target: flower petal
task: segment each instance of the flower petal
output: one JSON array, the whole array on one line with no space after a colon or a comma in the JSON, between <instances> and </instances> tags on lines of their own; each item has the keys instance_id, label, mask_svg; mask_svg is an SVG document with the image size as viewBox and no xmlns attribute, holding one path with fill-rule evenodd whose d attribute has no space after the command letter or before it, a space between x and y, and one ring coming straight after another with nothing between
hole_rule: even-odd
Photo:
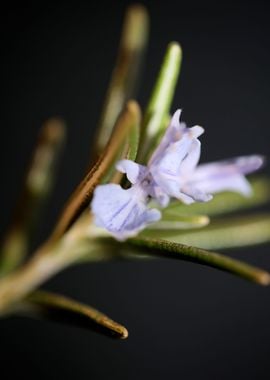
<instances>
[{"instance_id":1,"label":"flower petal","mask_svg":"<svg viewBox=\"0 0 270 380\"><path fill-rule=\"evenodd\" d=\"M170 201L170 198L168 194L161 189L158 185L154 184L152 187L149 195L157 201L161 207L167 207Z\"/></svg>"},{"instance_id":2,"label":"flower petal","mask_svg":"<svg viewBox=\"0 0 270 380\"><path fill-rule=\"evenodd\" d=\"M191 175L198 163L200 158L201 150L201 144L199 140L195 139L194 139L190 147L189 153L183 160L181 166L181 173L184 177L185 176Z\"/></svg>"},{"instance_id":3,"label":"flower petal","mask_svg":"<svg viewBox=\"0 0 270 380\"><path fill-rule=\"evenodd\" d=\"M142 180L146 173L147 169L145 166L136 163L130 160L124 159L125 160L118 161L116 165L116 169L122 173L126 173L128 180L133 184L137 183L138 181Z\"/></svg>"},{"instance_id":4,"label":"flower petal","mask_svg":"<svg viewBox=\"0 0 270 380\"><path fill-rule=\"evenodd\" d=\"M136 235L150 223L157 221L161 218L161 213L156 209L147 209L146 202L140 188L135 186L127 190L122 189L120 185L112 184L98 186L95 190L91 208L95 218L95 224L100 227L106 228L108 232L112 234L117 240L124 240L129 237Z\"/></svg>"},{"instance_id":5,"label":"flower petal","mask_svg":"<svg viewBox=\"0 0 270 380\"><path fill-rule=\"evenodd\" d=\"M200 143L197 138L204 130L200 127L197 126L186 130L180 140L170 144L164 152L162 156L158 157L149 167L149 171L153 178L155 183L165 192L170 196L178 198L182 186L191 175L197 164L200 156ZM186 201L190 201L188 198Z\"/></svg>"},{"instance_id":6,"label":"flower petal","mask_svg":"<svg viewBox=\"0 0 270 380\"><path fill-rule=\"evenodd\" d=\"M210 201L213 197L212 195L207 193L202 190L202 188L197 188L194 186L190 186L186 185L181 188L181 193L182 193L190 197L193 201L200 202L206 202ZM185 201L182 202L186 203Z\"/></svg>"},{"instance_id":7,"label":"flower petal","mask_svg":"<svg viewBox=\"0 0 270 380\"><path fill-rule=\"evenodd\" d=\"M263 157L255 155L253 156L239 157L234 159L202 165L198 166L194 173L194 175L189 184L190 186L194 186L204 192L209 193L215 193L223 191L235 191L247 196L251 195L251 188L249 183L244 176L244 175L259 169L263 163Z\"/></svg>"},{"instance_id":8,"label":"flower petal","mask_svg":"<svg viewBox=\"0 0 270 380\"><path fill-rule=\"evenodd\" d=\"M179 108L174 114L167 129L158 146L152 155L151 160L150 158L149 165L150 165L154 164L156 160L160 159L164 152L169 146L170 144L180 140L183 134L186 129L186 127L185 123L180 123L179 118L180 120L181 111Z\"/></svg>"}]
</instances>

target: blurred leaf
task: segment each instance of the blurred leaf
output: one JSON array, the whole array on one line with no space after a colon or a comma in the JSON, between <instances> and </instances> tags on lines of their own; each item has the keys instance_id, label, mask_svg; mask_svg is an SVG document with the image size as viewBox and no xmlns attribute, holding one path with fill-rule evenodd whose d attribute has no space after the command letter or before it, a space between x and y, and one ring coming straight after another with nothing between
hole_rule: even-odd
<instances>
[{"instance_id":1,"label":"blurred leaf","mask_svg":"<svg viewBox=\"0 0 270 380\"><path fill-rule=\"evenodd\" d=\"M128 9L125 18L116 64L113 71L102 112L97 134L96 153L101 153L108 141L114 124L125 104L129 99L134 98L136 88L138 84L143 55L148 39L148 25L149 21L146 9L141 5L131 5Z\"/></svg>"},{"instance_id":2,"label":"blurred leaf","mask_svg":"<svg viewBox=\"0 0 270 380\"><path fill-rule=\"evenodd\" d=\"M270 214L260 214L258 215L248 215L240 217L233 217L215 220L211 220L210 225L199 230L179 231L177 233L172 229L164 231L159 231L159 236L173 242L197 246L207 249L224 249L242 247L261 244L270 242ZM144 236L153 237L155 236L155 232L147 229L143 234Z\"/></svg>"},{"instance_id":3,"label":"blurred leaf","mask_svg":"<svg viewBox=\"0 0 270 380\"><path fill-rule=\"evenodd\" d=\"M160 71L143 118L141 144L139 154L139 162L146 162L149 155L155 147L155 142L165 129L168 123L171 105L180 70L182 58L182 51L180 45L175 42L171 42L168 46Z\"/></svg>"},{"instance_id":4,"label":"blurred leaf","mask_svg":"<svg viewBox=\"0 0 270 380\"><path fill-rule=\"evenodd\" d=\"M246 209L262 205L270 200L270 179L266 177L258 177L250 180L254 194L250 197L245 197L237 193L231 192L227 192L216 194L211 201L204 203L194 203L190 205L185 205L178 201L174 201L167 207L166 211L171 213L171 211L186 215L201 214L205 214L209 216L224 214L232 212Z\"/></svg>"},{"instance_id":5,"label":"blurred leaf","mask_svg":"<svg viewBox=\"0 0 270 380\"><path fill-rule=\"evenodd\" d=\"M177 213L171 212L164 210L161 220L155 223L149 225L145 231L152 230L150 231L163 230L176 230L178 231L184 229L198 228L206 226L209 222L209 217L202 215L180 215Z\"/></svg>"},{"instance_id":6,"label":"blurred leaf","mask_svg":"<svg viewBox=\"0 0 270 380\"><path fill-rule=\"evenodd\" d=\"M35 291L24 299L12 312L23 313L30 317L36 317L73 326L92 330L104 334L108 336L122 339L126 339L128 336L128 332L125 327L112 320L102 313L95 309L89 306L58 294L52 293L45 291Z\"/></svg>"},{"instance_id":7,"label":"blurred leaf","mask_svg":"<svg viewBox=\"0 0 270 380\"><path fill-rule=\"evenodd\" d=\"M68 201L61 215L51 236L51 240L59 239L70 227L79 216L88 206L95 188L102 180L110 168L113 164L121 146L124 144L134 126L139 125L140 117L140 110L138 104L134 101L129 101L117 121L110 139L103 153L96 163L89 169L87 174L75 190Z\"/></svg>"},{"instance_id":8,"label":"blurred leaf","mask_svg":"<svg viewBox=\"0 0 270 380\"><path fill-rule=\"evenodd\" d=\"M64 122L58 119L49 119L43 126L40 131L36 147L35 148L25 177L24 186L14 214L12 223L7 232L1 249L0 266L0 275L4 275L18 266L23 260L27 253L29 244L38 223L47 200L53 187L58 167L59 158L65 141L66 133Z\"/></svg>"},{"instance_id":9,"label":"blurred leaf","mask_svg":"<svg viewBox=\"0 0 270 380\"><path fill-rule=\"evenodd\" d=\"M127 135L126 140L119 149L119 151L116 156L113 162L112 162L108 171L104 176L101 183L106 183L111 182L116 183L120 183L123 176L123 174L115 170L115 166L116 162L122 159L127 159L135 161L138 149L139 141L140 134L139 125L140 118L138 117L135 123L131 126L130 133Z\"/></svg>"}]
</instances>

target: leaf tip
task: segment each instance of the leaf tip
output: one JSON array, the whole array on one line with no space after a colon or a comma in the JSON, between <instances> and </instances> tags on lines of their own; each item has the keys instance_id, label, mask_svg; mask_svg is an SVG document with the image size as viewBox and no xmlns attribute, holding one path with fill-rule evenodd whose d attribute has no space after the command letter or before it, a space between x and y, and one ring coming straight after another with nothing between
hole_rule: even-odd
<instances>
[{"instance_id":1,"label":"leaf tip","mask_svg":"<svg viewBox=\"0 0 270 380\"><path fill-rule=\"evenodd\" d=\"M120 339L124 339L123 340L128 338L129 334L128 330L124 327L122 327L122 333Z\"/></svg>"},{"instance_id":2,"label":"leaf tip","mask_svg":"<svg viewBox=\"0 0 270 380\"><path fill-rule=\"evenodd\" d=\"M110 331L112 332L115 337L122 339L122 340L127 339L129 334L127 329L123 326L107 317L103 316L102 321L101 320L99 321L103 323L101 324Z\"/></svg>"},{"instance_id":3,"label":"leaf tip","mask_svg":"<svg viewBox=\"0 0 270 380\"><path fill-rule=\"evenodd\" d=\"M269 286L270 284L270 273L266 272L261 272L259 276L258 277L258 283L261 285L265 286Z\"/></svg>"},{"instance_id":4,"label":"leaf tip","mask_svg":"<svg viewBox=\"0 0 270 380\"><path fill-rule=\"evenodd\" d=\"M139 104L134 100L129 100L126 105L126 111L130 114L136 118L140 118L141 111L140 110Z\"/></svg>"},{"instance_id":5,"label":"leaf tip","mask_svg":"<svg viewBox=\"0 0 270 380\"><path fill-rule=\"evenodd\" d=\"M168 50L171 54L175 56L179 56L180 60L182 56L182 49L181 45L177 42L175 41L171 41L173 42L170 42L168 46Z\"/></svg>"},{"instance_id":6,"label":"leaf tip","mask_svg":"<svg viewBox=\"0 0 270 380\"><path fill-rule=\"evenodd\" d=\"M65 122L61 118L55 117L47 120L44 125L42 132L42 137L47 141L51 143L56 143L63 140L65 137L66 131L66 127Z\"/></svg>"}]
</instances>

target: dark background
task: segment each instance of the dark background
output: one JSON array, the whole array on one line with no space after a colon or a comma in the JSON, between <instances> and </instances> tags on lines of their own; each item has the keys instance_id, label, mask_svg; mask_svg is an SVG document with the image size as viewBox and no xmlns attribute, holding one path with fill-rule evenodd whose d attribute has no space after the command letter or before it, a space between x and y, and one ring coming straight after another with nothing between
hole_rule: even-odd
<instances>
[{"instance_id":1,"label":"dark background","mask_svg":"<svg viewBox=\"0 0 270 380\"><path fill-rule=\"evenodd\" d=\"M169 261L128 263L107 263L74 267L58 275L47 284L47 288L53 289L95 306L128 327L130 335L128 341L116 341L88 331L50 323L18 318L0 321L1 373L6 365L10 373L0 379L21 378L38 379L43 375L51 379L199 379L269 379L270 367L270 291L218 271L189 263ZM62 205L84 172L92 143L92 138L115 57L125 8L129 1L83 2L79 0L73 3L25 2L23 6L17 6L13 3L1 12L1 50L0 73L1 111L0 115L1 135L1 232L7 226L12 208L17 197L25 169L41 123L50 116L61 115L68 124L68 141L55 191L39 232L40 239L45 237ZM207 161L244 154L261 153L269 156L270 44L269 8L266 1L217 1L145 1L151 17L151 37L139 97L141 104L145 104L168 42L175 39L182 44L184 55L181 77L175 96L173 111L177 106L184 109L183 118L190 125L197 123L205 127L202 159ZM256 247L233 252L234 255L270 270L269 247Z\"/></svg>"}]
</instances>

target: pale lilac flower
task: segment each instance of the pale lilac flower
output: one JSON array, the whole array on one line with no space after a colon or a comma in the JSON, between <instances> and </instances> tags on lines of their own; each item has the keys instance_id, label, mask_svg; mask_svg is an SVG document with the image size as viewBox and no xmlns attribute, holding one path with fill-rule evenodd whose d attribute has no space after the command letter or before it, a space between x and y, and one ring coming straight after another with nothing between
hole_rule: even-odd
<instances>
[{"instance_id":1,"label":"pale lilac flower","mask_svg":"<svg viewBox=\"0 0 270 380\"><path fill-rule=\"evenodd\" d=\"M155 209L151 209L147 207L147 201L148 195L140 185L135 185L125 191L120 185L112 184L107 185L102 185L97 187L95 191L91 207L92 211L95 216L95 223L98 227L102 227L108 230L113 236L119 240L123 240L136 235L150 223L157 221L161 218L161 214L159 210Z\"/></svg>"},{"instance_id":2,"label":"pale lilac flower","mask_svg":"<svg viewBox=\"0 0 270 380\"><path fill-rule=\"evenodd\" d=\"M198 125L188 129L185 124L179 121L181 111L177 110L174 115L159 145L152 155L147 166L141 165L129 160L120 160L116 166L117 170L125 174L132 185L129 189L125 190L119 185L110 184L99 186L95 190L91 208L95 218L95 224L106 229L120 241L135 235L149 224L160 219L161 215L159 210L148 207L149 199L153 199L162 207L166 207L169 203L171 198L176 198L186 204L190 204L194 202L206 202L212 199L212 194L223 191L236 191L248 197L251 193L251 188L244 175L252 172L260 168L263 162L263 158L257 155L237 158L230 160L201 165L197 166L200 156L201 145L198 137L204 133L204 129Z\"/></svg>"}]
</instances>

